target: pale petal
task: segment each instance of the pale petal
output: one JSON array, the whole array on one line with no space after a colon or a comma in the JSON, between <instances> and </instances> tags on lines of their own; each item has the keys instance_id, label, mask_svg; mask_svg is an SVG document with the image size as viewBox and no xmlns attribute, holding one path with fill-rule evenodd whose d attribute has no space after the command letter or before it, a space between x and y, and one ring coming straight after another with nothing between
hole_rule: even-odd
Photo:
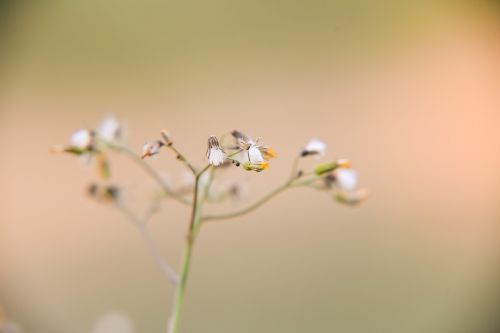
<instances>
[{"instance_id":1,"label":"pale petal","mask_svg":"<svg viewBox=\"0 0 500 333\"><path fill-rule=\"evenodd\" d=\"M120 124L116 118L112 116L107 116L101 123L97 131L98 135L103 139L108 141L112 141L116 139L120 136L121 127Z\"/></svg>"},{"instance_id":2,"label":"pale petal","mask_svg":"<svg viewBox=\"0 0 500 333\"><path fill-rule=\"evenodd\" d=\"M80 148L85 149L89 147L92 141L92 135L90 131L85 129L80 129L72 134L70 140L71 145Z\"/></svg>"},{"instance_id":3,"label":"pale petal","mask_svg":"<svg viewBox=\"0 0 500 333\"><path fill-rule=\"evenodd\" d=\"M336 173L337 179L339 185L343 190L350 191L354 190L357 187L358 183L358 176L356 171L349 169L345 169L339 168Z\"/></svg>"},{"instance_id":4,"label":"pale petal","mask_svg":"<svg viewBox=\"0 0 500 333\"><path fill-rule=\"evenodd\" d=\"M210 164L214 166L218 166L224 163L226 156L224 152L219 148L212 148L209 150L208 159Z\"/></svg>"},{"instance_id":5,"label":"pale petal","mask_svg":"<svg viewBox=\"0 0 500 333\"><path fill-rule=\"evenodd\" d=\"M326 151L327 145L322 141L318 139L311 139L307 145L305 146L304 151L309 154L313 154L324 155Z\"/></svg>"},{"instance_id":6,"label":"pale petal","mask_svg":"<svg viewBox=\"0 0 500 333\"><path fill-rule=\"evenodd\" d=\"M258 164L264 162L264 159L258 147L252 144L248 150L248 154L249 162L252 164Z\"/></svg>"}]
</instances>

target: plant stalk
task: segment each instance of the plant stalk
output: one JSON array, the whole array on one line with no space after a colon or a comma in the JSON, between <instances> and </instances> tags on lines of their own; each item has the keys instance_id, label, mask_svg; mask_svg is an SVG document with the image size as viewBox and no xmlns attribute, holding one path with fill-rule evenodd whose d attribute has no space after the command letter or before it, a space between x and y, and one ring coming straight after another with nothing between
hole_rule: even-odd
<instances>
[{"instance_id":1,"label":"plant stalk","mask_svg":"<svg viewBox=\"0 0 500 333\"><path fill-rule=\"evenodd\" d=\"M182 263L179 282L177 286L171 318L169 324L168 333L178 333L179 331L184 300L184 297L188 278L193 250L194 240L189 237L186 241Z\"/></svg>"},{"instance_id":2,"label":"plant stalk","mask_svg":"<svg viewBox=\"0 0 500 333\"><path fill-rule=\"evenodd\" d=\"M167 333L178 333L180 328L185 292L187 284L193 250L196 237L200 226L201 212L200 212L202 204L200 200L199 189L200 185L199 183L201 175L210 168L210 164L196 175L195 179L192 210L190 223L185 245L178 284L175 293L172 314L169 321Z\"/></svg>"}]
</instances>

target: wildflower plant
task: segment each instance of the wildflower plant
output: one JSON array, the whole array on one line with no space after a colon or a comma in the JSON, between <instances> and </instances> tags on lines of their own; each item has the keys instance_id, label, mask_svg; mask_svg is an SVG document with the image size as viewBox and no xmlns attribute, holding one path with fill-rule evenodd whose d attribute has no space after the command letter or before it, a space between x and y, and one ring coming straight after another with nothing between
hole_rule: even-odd
<instances>
[{"instance_id":1,"label":"wildflower plant","mask_svg":"<svg viewBox=\"0 0 500 333\"><path fill-rule=\"evenodd\" d=\"M260 139L255 140L240 131L234 130L219 137L213 135L208 137L207 142L206 164L201 167L193 165L185 154L179 152L169 133L163 129L157 139L145 143L139 153L127 146L123 137L123 126L113 117L108 117L95 129L80 129L72 134L68 145L56 146L52 148L52 152L61 152L80 156L87 161L96 161L101 180L88 186L88 193L90 197L100 202L113 204L119 210L137 227L159 268L168 282L175 286L172 310L167 327L167 333L179 333L181 317L193 250L201 228L212 221L232 219L250 213L281 193L289 189L307 187L328 193L335 201L349 205L357 205L367 197L366 190L358 186L357 172L351 168L351 162L346 159L338 159L320 163L310 170L303 170L300 166L301 160L312 156L319 159L325 156L327 145L319 139L313 139L297 152L291 163L290 175L279 185L260 198L241 208L216 214L204 214L204 206L214 201L220 201L239 196L243 190L239 183L215 190L218 178L228 167L238 168L245 172L262 172L269 168L271 160L277 156L276 151L263 143ZM187 232L183 256L179 272L175 271L160 254L147 223L157 210L159 204L162 199L172 199L191 209L191 214L187 226ZM143 169L146 175L154 179L162 195L155 196L150 208L143 217L129 208L123 194L123 189L109 182L111 174L108 159L108 152L123 154ZM152 166L148 159L155 158L168 150L186 167L192 180L188 185L176 188L166 181L162 174Z\"/></svg>"}]
</instances>

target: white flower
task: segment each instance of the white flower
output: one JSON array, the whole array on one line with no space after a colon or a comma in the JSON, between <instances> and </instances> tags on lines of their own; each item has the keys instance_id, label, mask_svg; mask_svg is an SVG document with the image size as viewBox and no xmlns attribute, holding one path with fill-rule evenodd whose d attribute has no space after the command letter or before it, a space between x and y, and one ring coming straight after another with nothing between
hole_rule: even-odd
<instances>
[{"instance_id":1,"label":"white flower","mask_svg":"<svg viewBox=\"0 0 500 333\"><path fill-rule=\"evenodd\" d=\"M256 141L242 133L236 130L231 133L236 140L237 140L238 146L242 149L247 151L248 162L253 165L260 165L272 158L276 157L276 153L271 147L267 147L260 143L259 140Z\"/></svg>"},{"instance_id":2,"label":"white flower","mask_svg":"<svg viewBox=\"0 0 500 333\"><path fill-rule=\"evenodd\" d=\"M97 131L97 134L103 139L107 141L113 141L119 138L121 134L121 126L117 119L116 118L112 116L108 116L101 122Z\"/></svg>"},{"instance_id":3,"label":"white flower","mask_svg":"<svg viewBox=\"0 0 500 333\"><path fill-rule=\"evenodd\" d=\"M91 146L93 142L93 137L94 137L93 133L89 130L85 129L80 129L72 134L70 140L70 144L74 147L82 149L89 149Z\"/></svg>"},{"instance_id":4,"label":"white flower","mask_svg":"<svg viewBox=\"0 0 500 333\"><path fill-rule=\"evenodd\" d=\"M336 178L339 185L342 190L347 191L351 191L355 190L358 185L358 176L356 171L349 169L339 168L336 172Z\"/></svg>"},{"instance_id":5,"label":"white flower","mask_svg":"<svg viewBox=\"0 0 500 333\"><path fill-rule=\"evenodd\" d=\"M153 156L159 153L164 144L162 141L158 140L154 141L152 141L148 142L143 145L142 150L141 158L143 158Z\"/></svg>"},{"instance_id":6,"label":"white flower","mask_svg":"<svg viewBox=\"0 0 500 333\"><path fill-rule=\"evenodd\" d=\"M210 164L216 167L221 165L224 163L226 159L226 155L224 151L220 146L218 139L214 136L210 136L208 140L207 158Z\"/></svg>"},{"instance_id":7,"label":"white flower","mask_svg":"<svg viewBox=\"0 0 500 333\"><path fill-rule=\"evenodd\" d=\"M326 144L322 141L318 139L311 139L308 143L303 149L301 154L302 156L315 155L318 157L324 156L327 148Z\"/></svg>"}]
</instances>

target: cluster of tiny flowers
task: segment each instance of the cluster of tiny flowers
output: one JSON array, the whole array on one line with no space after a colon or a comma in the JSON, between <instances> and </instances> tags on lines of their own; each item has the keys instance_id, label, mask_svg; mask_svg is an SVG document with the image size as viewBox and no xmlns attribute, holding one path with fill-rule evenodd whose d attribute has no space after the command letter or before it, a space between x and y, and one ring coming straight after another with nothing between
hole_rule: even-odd
<instances>
[{"instance_id":1,"label":"cluster of tiny flowers","mask_svg":"<svg viewBox=\"0 0 500 333\"><path fill-rule=\"evenodd\" d=\"M259 172L267 169L269 165L268 161L276 156L276 152L271 148L262 144L259 140L254 140L239 131L235 130L231 132L231 134L235 140L235 147L232 147L233 153L228 155L222 147L216 136L210 136L208 140L207 158L210 164L215 167L222 166L225 162L230 161L237 166L241 166L246 170Z\"/></svg>"},{"instance_id":2,"label":"cluster of tiny flowers","mask_svg":"<svg viewBox=\"0 0 500 333\"><path fill-rule=\"evenodd\" d=\"M230 131L233 143L229 145L223 145L216 136L212 135L208 137L206 157L210 166L219 167L230 165L241 166L243 170L258 172L268 169L270 160L276 157L276 151L265 144L259 139L255 140L251 137L237 130ZM356 204L363 201L367 196L367 191L359 186L357 171L352 169L350 161L346 159L339 159L316 165L313 173L317 178L314 187L324 190L332 191L337 201L348 204ZM82 155L97 156L102 174L107 174L108 170L107 161L104 154L105 149L114 143L118 143L122 137L122 127L115 117L109 116L103 120L96 129L79 129L71 135L69 145L53 147L53 151L62 151ZM186 162L185 158L178 153L174 146L170 136L166 130L162 130L160 134L162 138L146 142L143 146L139 156L143 159L147 157L154 157L159 154L164 147L168 147L178 154L177 158ZM322 158L326 155L327 145L321 139L313 138L302 148L297 158L305 158L312 156L318 159ZM94 197L102 199L106 198L116 199L116 192L113 186L109 192L109 188L95 185L89 193ZM233 184L226 190L221 190L215 197L226 197L230 194L238 195L241 191L241 187ZM305 173L297 170L296 181ZM196 169L188 163L192 171ZM182 188L190 187L187 185ZM184 191L180 191L182 195Z\"/></svg>"},{"instance_id":3,"label":"cluster of tiny flowers","mask_svg":"<svg viewBox=\"0 0 500 333\"><path fill-rule=\"evenodd\" d=\"M96 129L88 129L86 128L77 130L70 136L69 145L56 146L51 149L56 152L62 151L77 154L83 154L101 150L103 149L103 144L118 142L122 137L122 127L119 121L114 116L108 116L102 121Z\"/></svg>"},{"instance_id":4,"label":"cluster of tiny flowers","mask_svg":"<svg viewBox=\"0 0 500 333\"><path fill-rule=\"evenodd\" d=\"M350 161L346 159L336 159L338 160L320 164L315 167L315 174L322 177L322 186L318 186L321 189L333 190L334 197L338 202L355 205L367 198L367 190L359 187L358 172L352 169ZM302 150L301 157L312 156L319 158L323 157L326 153L327 145L322 141L318 139L311 139L307 145Z\"/></svg>"},{"instance_id":5,"label":"cluster of tiny flowers","mask_svg":"<svg viewBox=\"0 0 500 333\"><path fill-rule=\"evenodd\" d=\"M269 162L272 158L276 157L276 152L270 147L266 146L258 140L254 140L248 136L239 131L235 130L230 133L235 139L237 145L242 152L245 158L243 162L240 162L245 170L251 171L255 171L259 172L264 170L269 167Z\"/></svg>"},{"instance_id":6,"label":"cluster of tiny flowers","mask_svg":"<svg viewBox=\"0 0 500 333\"><path fill-rule=\"evenodd\" d=\"M64 152L81 156L83 162L89 163L92 160L97 160L98 169L102 179L107 180L110 176L109 163L105 152L110 146L121 142L123 138L123 131L122 126L118 120L112 116L108 116L102 120L96 129L87 129L89 128L80 129L71 134L68 145L60 145L52 147L51 152ZM89 186L88 194L94 198L101 202L114 201L118 200L119 192L117 187L113 185L105 185L93 184Z\"/></svg>"},{"instance_id":7,"label":"cluster of tiny flowers","mask_svg":"<svg viewBox=\"0 0 500 333\"><path fill-rule=\"evenodd\" d=\"M335 159L324 163L318 162L311 168L302 170L302 163L311 156L319 160L327 155L327 146L322 140L314 138L294 154L294 159L283 183L250 205L221 214L204 214L205 203L215 203L230 199L239 199L246 193L245 188L232 177L228 177L221 182L218 176L227 168L238 168L246 171L259 173L269 168L270 161L277 156L276 150L263 143L261 139L255 139L235 129L220 137L213 135L209 136L207 141L206 160L202 168L194 164L176 146L166 130L162 130L156 139L144 143L139 151L135 151L124 143L122 125L113 117L107 117L94 129L79 129L71 135L68 145L55 146L52 150L56 152L65 152L85 158L86 162L95 161L101 174L101 181L90 184L87 189L87 195L97 202L115 206L137 226L160 268L169 282L177 286L176 298L168 332L178 332L180 307L182 303L191 252L199 230L204 222L232 218L249 213L286 189L301 187L308 187L327 192L338 202L350 205L360 204L367 196L367 191L359 186L358 173L352 169L350 161L346 159ZM159 208L163 198L169 198L190 207L192 211L186 241L186 253L179 275L171 268L158 251L153 238L149 233L148 222ZM107 157L109 152L121 154L140 166L147 175L156 181L154 197L146 214L138 214L130 208L126 198L127 192L121 187L110 184L110 169ZM182 185L175 182L152 166L151 157L155 158L164 151L171 151L185 168L186 176Z\"/></svg>"}]
</instances>

